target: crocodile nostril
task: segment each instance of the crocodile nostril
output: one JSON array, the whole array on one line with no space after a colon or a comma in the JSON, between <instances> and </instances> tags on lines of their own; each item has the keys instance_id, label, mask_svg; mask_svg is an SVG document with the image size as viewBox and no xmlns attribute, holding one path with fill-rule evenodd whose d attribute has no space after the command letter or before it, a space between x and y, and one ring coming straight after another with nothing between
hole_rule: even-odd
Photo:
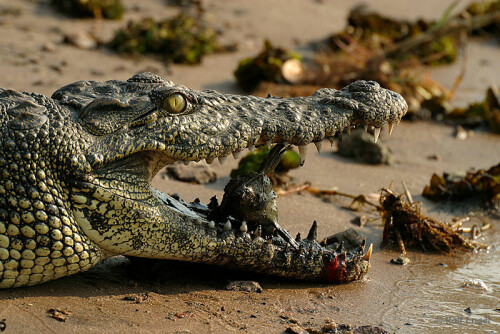
<instances>
[{"instance_id":1,"label":"crocodile nostril","mask_svg":"<svg viewBox=\"0 0 500 334\"><path fill-rule=\"evenodd\" d=\"M367 81L362 80L351 83L347 87L349 91L350 92L375 92L381 89L380 85L377 82L373 81Z\"/></svg>"}]
</instances>

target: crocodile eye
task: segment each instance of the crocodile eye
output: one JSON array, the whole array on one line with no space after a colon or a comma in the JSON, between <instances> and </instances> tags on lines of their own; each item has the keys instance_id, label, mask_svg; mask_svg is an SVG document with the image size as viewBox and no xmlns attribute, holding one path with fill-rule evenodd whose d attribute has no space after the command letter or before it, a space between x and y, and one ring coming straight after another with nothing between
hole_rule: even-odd
<instances>
[{"instance_id":1,"label":"crocodile eye","mask_svg":"<svg viewBox=\"0 0 500 334\"><path fill-rule=\"evenodd\" d=\"M170 113L175 114L181 113L185 109L186 105L186 101L184 96L183 95L178 93L174 93L174 94L167 96L163 101L162 105L165 110Z\"/></svg>"}]
</instances>

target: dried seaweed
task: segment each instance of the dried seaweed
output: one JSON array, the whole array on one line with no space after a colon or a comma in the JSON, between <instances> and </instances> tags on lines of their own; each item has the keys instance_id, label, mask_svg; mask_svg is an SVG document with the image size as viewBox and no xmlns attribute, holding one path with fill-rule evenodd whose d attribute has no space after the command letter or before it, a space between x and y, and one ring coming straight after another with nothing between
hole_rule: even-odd
<instances>
[{"instance_id":1,"label":"dried seaweed","mask_svg":"<svg viewBox=\"0 0 500 334\"><path fill-rule=\"evenodd\" d=\"M474 197L480 197L492 202L500 203L500 163L486 170L482 169L477 171L468 171L465 176L458 176L451 174L445 173L441 176L433 174L429 184L423 190L422 195L432 200L464 199Z\"/></svg>"},{"instance_id":2,"label":"dried seaweed","mask_svg":"<svg viewBox=\"0 0 500 334\"><path fill-rule=\"evenodd\" d=\"M450 110L449 102L465 71L465 62L454 86L450 91L428 77L423 67L443 64L455 61L466 40L467 33L484 31L481 29L500 23L500 9L497 8L499 0L488 0L475 4L480 9L473 9L472 5L462 12L454 15L454 4L436 21L426 21L420 20L413 22L389 18L373 12L364 7L354 8L349 15L347 25L343 31L330 37L324 46L317 51L314 61L302 64L306 74L293 85L283 83L283 74L279 70L279 66L270 68L263 66L259 67L259 75L239 76L238 81L244 89L255 89L254 94L264 96L269 93L281 96L301 96L310 95L319 87L339 88L359 79L377 81L384 87L402 94L409 106L408 118L428 118L435 112L423 111L423 107L436 107L442 110ZM254 59L246 59L244 63L263 62L270 50L264 50Z\"/></svg>"},{"instance_id":3,"label":"dried seaweed","mask_svg":"<svg viewBox=\"0 0 500 334\"><path fill-rule=\"evenodd\" d=\"M199 63L204 55L218 51L220 47L214 31L205 26L201 19L181 12L180 14L170 19L160 21L156 21L151 18L146 18L139 21L130 21L127 26L117 31L114 37L108 44L109 47L121 53L136 54L156 54L160 55L168 62L187 64L194 64Z\"/></svg>"},{"instance_id":4,"label":"dried seaweed","mask_svg":"<svg viewBox=\"0 0 500 334\"><path fill-rule=\"evenodd\" d=\"M498 87L494 84L487 89L484 100L478 103L472 103L465 108L456 108L452 109L441 105L438 109L434 109L435 112L443 114L444 118L446 121L467 126L477 126L485 123L493 133L500 133L500 95Z\"/></svg>"},{"instance_id":5,"label":"dried seaweed","mask_svg":"<svg viewBox=\"0 0 500 334\"><path fill-rule=\"evenodd\" d=\"M124 8L121 0L52 0L52 3L62 11L78 17L89 17L109 19L119 19L123 16Z\"/></svg>"},{"instance_id":6,"label":"dried seaweed","mask_svg":"<svg viewBox=\"0 0 500 334\"><path fill-rule=\"evenodd\" d=\"M420 203L409 203L400 195L389 189L382 189L380 200L380 214L384 223L384 227L382 245L396 244L403 253L408 248L419 248L426 252L430 250L448 254L452 253L455 251L472 251L487 248L487 246L474 241L462 236L460 232L449 225L431 217L427 217L421 214L421 207Z\"/></svg>"}]
</instances>

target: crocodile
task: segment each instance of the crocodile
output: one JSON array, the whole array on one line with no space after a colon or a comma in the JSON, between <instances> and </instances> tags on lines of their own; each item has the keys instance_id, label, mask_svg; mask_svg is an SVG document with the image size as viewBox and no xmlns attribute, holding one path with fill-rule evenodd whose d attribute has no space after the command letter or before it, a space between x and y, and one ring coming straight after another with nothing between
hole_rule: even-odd
<instances>
[{"instance_id":1,"label":"crocodile","mask_svg":"<svg viewBox=\"0 0 500 334\"><path fill-rule=\"evenodd\" d=\"M307 97L288 98L229 95L210 90L197 91L174 83L152 73L140 73L125 81L79 81L60 88L50 98L43 95L0 88L0 164L2 175L0 182L0 288L34 285L87 270L102 260L114 255L199 262L306 280L339 283L360 279L370 268L371 246L365 253L364 244L357 251L329 250L316 243L316 222L305 240L294 240L281 234L259 230L259 222L245 221L245 215L238 218L228 215L216 220L210 219L214 206L195 201L189 203L176 196L163 193L151 187L151 180L165 165L178 161L188 163L204 160L211 164L217 157L221 163L232 153L236 158L243 150L271 144L296 145L304 160L307 145L314 142L320 150L321 142L357 126L374 126L376 137L385 123L392 129L406 112L407 106L403 98L371 81L357 81L340 90L324 88Z\"/></svg>"}]
</instances>

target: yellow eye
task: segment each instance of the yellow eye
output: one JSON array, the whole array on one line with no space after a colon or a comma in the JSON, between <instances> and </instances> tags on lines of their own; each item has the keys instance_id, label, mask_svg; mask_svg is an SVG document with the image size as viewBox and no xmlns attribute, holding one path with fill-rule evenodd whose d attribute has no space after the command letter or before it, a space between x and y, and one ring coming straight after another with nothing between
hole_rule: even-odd
<instances>
[{"instance_id":1,"label":"yellow eye","mask_svg":"<svg viewBox=\"0 0 500 334\"><path fill-rule=\"evenodd\" d=\"M163 101L163 107L166 111L170 113L175 114L181 113L185 109L186 105L186 101L184 96L183 95L178 93L174 93L174 94L167 96Z\"/></svg>"}]
</instances>

